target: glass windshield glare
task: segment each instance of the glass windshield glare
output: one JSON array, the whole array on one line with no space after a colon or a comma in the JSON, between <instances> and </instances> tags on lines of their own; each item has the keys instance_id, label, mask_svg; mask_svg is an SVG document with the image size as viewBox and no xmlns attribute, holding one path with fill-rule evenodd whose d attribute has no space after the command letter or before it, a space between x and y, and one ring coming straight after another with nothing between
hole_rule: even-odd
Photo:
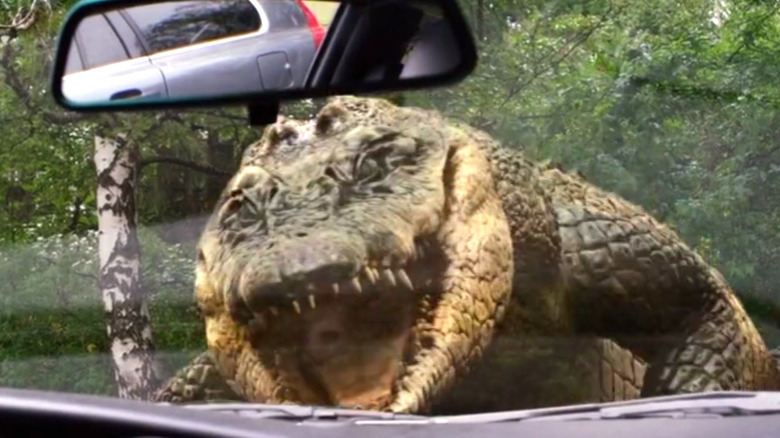
<instances>
[{"instance_id":1,"label":"glass windshield glare","mask_svg":"<svg viewBox=\"0 0 780 438\"><path fill-rule=\"evenodd\" d=\"M38 24L4 39L0 71L5 83L0 100L5 146L0 149L0 385L156 401L161 388L170 390L165 401L182 402L211 398L251 402L273 389L277 401L440 413L480 412L619 400L691 390L780 389L780 380L771 351L780 344L777 265L780 254L780 147L777 75L780 49L780 15L772 4L751 1L659 0L630 4L619 0L461 2L479 46L479 65L473 76L453 87L381 96L392 105L433 111L403 118L379 103L376 118L344 119L356 137L336 132L310 153L300 125L319 116L328 99L287 103L282 110L290 122L267 131L246 126L244 109L234 107L104 115L66 113L54 105L46 88L57 29L70 4L57 4L36 16ZM161 12L149 6L126 10L135 25L108 13L85 22L97 38L78 38L73 45L93 45L92 58L74 57L67 68L78 71L228 36L262 31L266 20L310 30L329 23L335 11L324 1L275 0L287 8L260 14L253 1L183 1ZM240 330L252 369L237 365L233 349L217 362L203 355L211 341L238 339ZM422 136L447 131L489 149L460 149ZM356 157L329 166L319 153L330 148ZM173 391L165 384L186 366L188 391ZM481 219L445 209L457 201L484 214ZM280 146L269 160L256 151L272 136ZM199 26L198 14L220 15L225 26ZM469 206L451 187L490 200ZM242 384L230 386L218 370L228 370ZM469 166L480 171L449 181ZM402 134L384 134L403 125Z\"/></svg>"}]
</instances>

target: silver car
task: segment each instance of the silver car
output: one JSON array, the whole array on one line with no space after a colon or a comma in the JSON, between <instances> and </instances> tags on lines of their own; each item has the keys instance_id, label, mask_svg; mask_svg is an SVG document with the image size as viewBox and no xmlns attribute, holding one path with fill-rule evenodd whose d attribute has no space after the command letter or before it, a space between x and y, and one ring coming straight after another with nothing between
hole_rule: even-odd
<instances>
[{"instance_id":1,"label":"silver car","mask_svg":"<svg viewBox=\"0 0 780 438\"><path fill-rule=\"evenodd\" d=\"M150 97L168 98L233 94L301 87L325 31L303 0L185 0L135 6L91 16L83 20L70 47L62 93L71 101L95 101Z\"/></svg>"}]
</instances>

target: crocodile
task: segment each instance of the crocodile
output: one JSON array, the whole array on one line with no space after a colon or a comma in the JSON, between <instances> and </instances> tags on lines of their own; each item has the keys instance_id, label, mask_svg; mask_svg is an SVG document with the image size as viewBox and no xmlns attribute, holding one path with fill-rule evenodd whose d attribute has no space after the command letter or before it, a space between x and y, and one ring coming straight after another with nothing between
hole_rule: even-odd
<instances>
[{"instance_id":1,"label":"crocodile","mask_svg":"<svg viewBox=\"0 0 780 438\"><path fill-rule=\"evenodd\" d=\"M487 133L427 109L397 106L379 97L332 97L311 120L281 119L266 129L261 140L246 149L239 169L227 185L199 240L194 297L204 318L207 350L163 385L155 400L174 403L226 399L256 402L340 406L387 411L433 414L506 409L706 391L780 389L780 374L775 361L741 303L724 278L670 228L640 207L555 166L531 162L517 149L505 147Z\"/></svg>"}]
</instances>

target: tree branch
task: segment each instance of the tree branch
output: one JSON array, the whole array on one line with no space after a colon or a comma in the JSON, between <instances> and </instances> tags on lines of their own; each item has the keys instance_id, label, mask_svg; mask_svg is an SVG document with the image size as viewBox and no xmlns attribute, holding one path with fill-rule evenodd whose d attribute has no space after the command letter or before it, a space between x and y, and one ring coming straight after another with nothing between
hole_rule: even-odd
<instances>
[{"instance_id":1,"label":"tree branch","mask_svg":"<svg viewBox=\"0 0 780 438\"><path fill-rule=\"evenodd\" d=\"M76 231L78 227L82 212L82 208L85 197L80 196L75 199L74 204L74 211L69 225L66 230L66 233L72 233Z\"/></svg>"},{"instance_id":2,"label":"tree branch","mask_svg":"<svg viewBox=\"0 0 780 438\"><path fill-rule=\"evenodd\" d=\"M531 77L521 83L517 83L522 76L518 76L516 80L516 84L512 87L500 105L498 107L500 111L515 96L530 85L543 74L556 67L568 58L574 51L588 40L597 30L603 26L612 10L611 6L610 9L600 18L598 22L582 34L580 38L576 41L561 55L539 70L534 71Z\"/></svg>"},{"instance_id":3,"label":"tree branch","mask_svg":"<svg viewBox=\"0 0 780 438\"><path fill-rule=\"evenodd\" d=\"M47 8L51 13L51 4L45 0L33 0L29 8L19 7L11 20L11 23L6 25L0 25L0 30L6 31L3 34L13 37L17 31L29 29L36 21L38 9L42 6Z\"/></svg>"},{"instance_id":4,"label":"tree branch","mask_svg":"<svg viewBox=\"0 0 780 438\"><path fill-rule=\"evenodd\" d=\"M780 3L777 3L772 9L769 13L759 19L752 28L750 32L755 32L759 28L768 20L776 15L776 14L780 8ZM734 59L747 45L747 38L743 38L740 44L728 57L725 63L731 63Z\"/></svg>"},{"instance_id":5,"label":"tree branch","mask_svg":"<svg viewBox=\"0 0 780 438\"><path fill-rule=\"evenodd\" d=\"M155 158L144 159L139 162L139 173L148 165L164 163L183 167L210 175L228 177L232 176L232 174L210 166L198 164L190 161L171 157L153 157Z\"/></svg>"},{"instance_id":6,"label":"tree branch","mask_svg":"<svg viewBox=\"0 0 780 438\"><path fill-rule=\"evenodd\" d=\"M0 35L8 36L9 40L4 43L0 60L0 65L4 72L4 82L14 93L28 111L38 113L47 123L59 125L71 124L96 117L93 113L82 114L67 112L44 111L41 107L34 105L32 95L16 69L15 64L17 52L13 47L12 41L18 36L18 31L29 29L34 23L37 17L37 12L41 3L50 9L50 5L44 0L34 0L28 12L24 7L19 9L9 25L0 25ZM48 69L44 67L44 72Z\"/></svg>"},{"instance_id":7,"label":"tree branch","mask_svg":"<svg viewBox=\"0 0 780 438\"><path fill-rule=\"evenodd\" d=\"M97 281L99 280L97 276L93 274L78 271L74 269L71 269L70 272L75 275L80 277L89 279ZM54 266L58 264L58 261L50 257L42 255L39 255L39 257L50 265Z\"/></svg>"}]
</instances>

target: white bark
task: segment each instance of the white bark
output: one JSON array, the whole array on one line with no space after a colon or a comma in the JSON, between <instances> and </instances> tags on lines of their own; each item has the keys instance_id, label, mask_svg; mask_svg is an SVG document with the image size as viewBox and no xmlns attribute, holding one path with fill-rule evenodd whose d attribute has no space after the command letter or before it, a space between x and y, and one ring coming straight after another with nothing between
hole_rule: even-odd
<instances>
[{"instance_id":1,"label":"white bark","mask_svg":"<svg viewBox=\"0 0 780 438\"><path fill-rule=\"evenodd\" d=\"M715 26L720 27L726 19L728 19L730 12L730 6L728 0L714 0L713 4L713 8L711 14L711 21Z\"/></svg>"},{"instance_id":2,"label":"white bark","mask_svg":"<svg viewBox=\"0 0 780 438\"><path fill-rule=\"evenodd\" d=\"M98 178L97 200L99 232L98 237L100 272L100 288L104 303L107 332L110 342L119 398L150 400L158 383L159 373L155 358L149 310L141 287L140 270L140 247L136 233L137 221L136 199L138 159L132 148L125 145L124 138L110 139L95 135L95 161Z\"/></svg>"}]
</instances>

